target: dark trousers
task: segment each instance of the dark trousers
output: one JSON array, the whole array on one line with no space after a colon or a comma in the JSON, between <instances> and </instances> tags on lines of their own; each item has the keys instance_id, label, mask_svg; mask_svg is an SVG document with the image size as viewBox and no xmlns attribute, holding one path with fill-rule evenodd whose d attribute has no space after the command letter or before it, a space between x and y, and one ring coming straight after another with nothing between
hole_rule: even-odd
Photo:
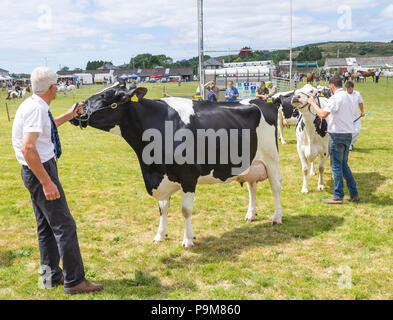
<instances>
[{"instance_id":1,"label":"dark trousers","mask_svg":"<svg viewBox=\"0 0 393 320\"><path fill-rule=\"evenodd\" d=\"M331 160L331 167L333 172L334 180L334 198L339 199L344 199L344 184L343 179L345 178L351 197L355 197L359 196L356 183L351 170L348 165L349 150L352 142L352 134L330 134L329 149Z\"/></svg>"},{"instance_id":2,"label":"dark trousers","mask_svg":"<svg viewBox=\"0 0 393 320\"><path fill-rule=\"evenodd\" d=\"M31 170L27 166L22 166L22 178L26 187L30 193L37 223L37 228L42 270L42 276L45 287L50 287L61 279L63 273L65 281L64 288L70 288L79 284L85 279L84 269L77 237L76 226L75 222L69 210L63 188L59 180L56 162L53 159L43 164L43 165L53 182L57 185L61 198L54 201L47 201L42 186ZM63 270L59 267L60 258L63 263Z\"/></svg>"}]
</instances>

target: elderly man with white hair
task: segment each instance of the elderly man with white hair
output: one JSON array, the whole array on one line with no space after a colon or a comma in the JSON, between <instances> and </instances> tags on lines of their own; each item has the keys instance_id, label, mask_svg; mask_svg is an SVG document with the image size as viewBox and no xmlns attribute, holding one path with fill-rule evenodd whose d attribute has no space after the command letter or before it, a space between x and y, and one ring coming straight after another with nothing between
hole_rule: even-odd
<instances>
[{"instance_id":1,"label":"elderly man with white hair","mask_svg":"<svg viewBox=\"0 0 393 320\"><path fill-rule=\"evenodd\" d=\"M69 210L64 192L58 177L57 166L56 162L62 154L60 141L57 128L66 122L74 118L81 110L82 105L75 105L66 113L54 119L49 108L50 103L55 99L57 90L56 86L58 79L57 74L47 67L41 67L34 70L31 76L33 95L18 107L13 125L12 140L18 162L22 165L21 173L24 184L30 193L37 223L37 228L42 270L42 277L45 288L52 288L64 284L64 291L69 294L96 292L102 290L102 286L91 283L85 279L84 269L78 241L75 222ZM63 263L63 271L59 266L60 258Z\"/></svg>"}]
</instances>

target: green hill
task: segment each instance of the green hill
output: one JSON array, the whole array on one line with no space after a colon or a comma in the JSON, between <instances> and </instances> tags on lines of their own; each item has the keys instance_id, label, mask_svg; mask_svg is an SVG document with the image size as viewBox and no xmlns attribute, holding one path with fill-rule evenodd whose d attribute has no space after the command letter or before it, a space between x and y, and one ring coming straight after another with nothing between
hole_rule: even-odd
<instances>
[{"instance_id":1,"label":"green hill","mask_svg":"<svg viewBox=\"0 0 393 320\"><path fill-rule=\"evenodd\" d=\"M383 56L393 56L393 41L389 43L379 42L357 42L346 41L342 42L331 42L317 43L298 47L294 49L295 53L295 57L302 50L307 46L312 47L318 47L322 52L323 58L332 58L337 57L338 52L340 57L358 57L362 56L366 57Z\"/></svg>"}]
</instances>

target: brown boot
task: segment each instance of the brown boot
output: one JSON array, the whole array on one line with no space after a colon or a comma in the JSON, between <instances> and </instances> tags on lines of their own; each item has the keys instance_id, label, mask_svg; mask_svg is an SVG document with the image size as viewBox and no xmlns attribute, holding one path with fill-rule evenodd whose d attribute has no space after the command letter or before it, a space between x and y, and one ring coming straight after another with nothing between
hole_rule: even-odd
<instances>
[{"instance_id":1,"label":"brown boot","mask_svg":"<svg viewBox=\"0 0 393 320\"><path fill-rule=\"evenodd\" d=\"M360 201L360 197L358 196L356 197L347 197L344 199L350 202L357 203L361 202Z\"/></svg>"},{"instance_id":2,"label":"brown boot","mask_svg":"<svg viewBox=\"0 0 393 320\"><path fill-rule=\"evenodd\" d=\"M331 198L333 199L326 199L322 200L323 203L328 204L343 204L343 200L341 199Z\"/></svg>"},{"instance_id":3,"label":"brown boot","mask_svg":"<svg viewBox=\"0 0 393 320\"><path fill-rule=\"evenodd\" d=\"M78 285L71 288L65 288L64 291L65 293L73 295L75 294L92 293L101 291L103 288L103 286L101 285L92 283L87 280L84 280L83 282Z\"/></svg>"}]
</instances>

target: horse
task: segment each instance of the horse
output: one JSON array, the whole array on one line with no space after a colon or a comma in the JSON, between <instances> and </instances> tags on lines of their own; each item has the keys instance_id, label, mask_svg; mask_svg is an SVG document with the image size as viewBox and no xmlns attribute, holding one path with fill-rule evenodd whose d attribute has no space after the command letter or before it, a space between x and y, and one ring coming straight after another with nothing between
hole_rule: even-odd
<instances>
[{"instance_id":1,"label":"horse","mask_svg":"<svg viewBox=\"0 0 393 320\"><path fill-rule=\"evenodd\" d=\"M308 73L307 76L307 84L310 84L311 82L311 85L314 81L314 73Z\"/></svg>"},{"instance_id":2,"label":"horse","mask_svg":"<svg viewBox=\"0 0 393 320\"><path fill-rule=\"evenodd\" d=\"M61 90L64 94L64 96L67 96L67 91L73 91L73 95L75 98L76 88L74 85L61 85L57 87L57 91L60 92Z\"/></svg>"},{"instance_id":3,"label":"horse","mask_svg":"<svg viewBox=\"0 0 393 320\"><path fill-rule=\"evenodd\" d=\"M374 82L375 82L375 71L368 72L362 71L358 71L366 80L368 77L372 77Z\"/></svg>"}]
</instances>

